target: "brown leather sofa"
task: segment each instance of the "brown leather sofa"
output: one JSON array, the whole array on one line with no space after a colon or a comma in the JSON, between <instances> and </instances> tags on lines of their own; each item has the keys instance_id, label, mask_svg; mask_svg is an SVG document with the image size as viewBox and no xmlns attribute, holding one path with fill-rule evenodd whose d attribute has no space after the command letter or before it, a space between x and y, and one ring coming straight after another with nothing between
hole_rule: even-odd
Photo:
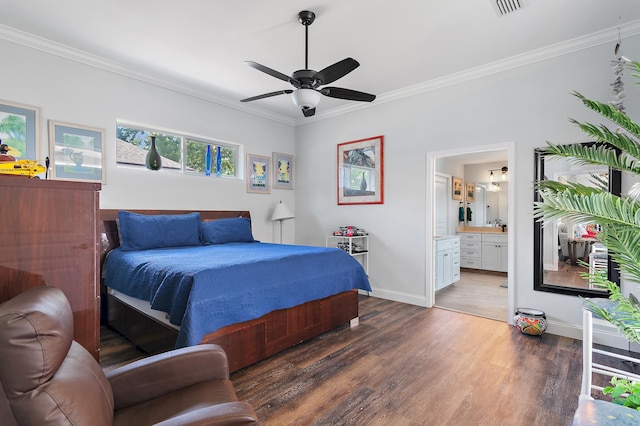
<instances>
[{"instance_id":1,"label":"brown leather sofa","mask_svg":"<svg viewBox=\"0 0 640 426\"><path fill-rule=\"evenodd\" d=\"M137 361L104 374L100 366L89 352L73 340L73 315L69 304L62 290L51 287L37 287L24 292L0 305L0 424L7 426L20 425L145 425L150 424L173 425L234 425L257 424L257 418L250 404L238 401L229 377L227 356L224 351L217 345L202 345L175 350Z\"/></svg>"}]
</instances>

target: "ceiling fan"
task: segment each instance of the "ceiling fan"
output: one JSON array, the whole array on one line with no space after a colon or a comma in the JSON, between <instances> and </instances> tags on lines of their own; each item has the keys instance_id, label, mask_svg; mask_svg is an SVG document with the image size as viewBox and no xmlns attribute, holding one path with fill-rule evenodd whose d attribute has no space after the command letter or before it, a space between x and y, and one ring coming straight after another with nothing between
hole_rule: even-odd
<instances>
[{"instance_id":1,"label":"ceiling fan","mask_svg":"<svg viewBox=\"0 0 640 426\"><path fill-rule=\"evenodd\" d=\"M338 87L319 87L333 82L341 78L357 68L360 64L353 58L346 58L317 72L308 68L308 28L315 20L315 12L307 11L301 11L298 15L299 22L305 27L305 69L294 71L291 77L253 61L245 61L246 64L271 76L290 83L296 90L288 89L263 94L241 100L241 102L248 102L284 94L291 94L294 104L300 107L305 117L313 116L322 95L334 98L356 101L371 102L377 97L371 94Z\"/></svg>"}]
</instances>

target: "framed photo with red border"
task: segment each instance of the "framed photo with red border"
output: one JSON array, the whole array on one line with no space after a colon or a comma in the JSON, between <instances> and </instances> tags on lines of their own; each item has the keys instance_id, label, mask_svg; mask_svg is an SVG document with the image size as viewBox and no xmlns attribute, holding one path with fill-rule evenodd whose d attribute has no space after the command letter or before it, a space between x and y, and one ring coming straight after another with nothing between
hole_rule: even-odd
<instances>
[{"instance_id":1,"label":"framed photo with red border","mask_svg":"<svg viewBox=\"0 0 640 426\"><path fill-rule=\"evenodd\" d=\"M342 143L337 145L337 205L361 204L383 204L384 200L383 149L383 135Z\"/></svg>"}]
</instances>

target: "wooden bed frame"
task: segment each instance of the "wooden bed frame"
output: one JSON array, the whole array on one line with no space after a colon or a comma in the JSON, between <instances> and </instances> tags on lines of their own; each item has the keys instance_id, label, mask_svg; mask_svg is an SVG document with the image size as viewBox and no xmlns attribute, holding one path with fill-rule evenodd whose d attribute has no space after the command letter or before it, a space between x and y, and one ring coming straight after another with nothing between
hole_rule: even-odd
<instances>
[{"instance_id":1,"label":"wooden bed frame","mask_svg":"<svg viewBox=\"0 0 640 426\"><path fill-rule=\"evenodd\" d=\"M200 343L214 343L224 348L228 355L230 371L235 371L257 362L303 341L307 340L348 322L357 323L358 313L358 290L351 290L322 299L312 301L291 308L274 311L257 319L227 326L205 336ZM101 279L102 311L101 320L121 333L146 352L153 354L173 349L178 334L177 330L149 316L108 294ZM101 242L100 263L101 268L108 251L120 246L116 221L118 210L100 210L100 238ZM199 211L203 221L235 217L250 217L249 211ZM127 210L144 214L180 214L193 212L182 210Z\"/></svg>"}]
</instances>

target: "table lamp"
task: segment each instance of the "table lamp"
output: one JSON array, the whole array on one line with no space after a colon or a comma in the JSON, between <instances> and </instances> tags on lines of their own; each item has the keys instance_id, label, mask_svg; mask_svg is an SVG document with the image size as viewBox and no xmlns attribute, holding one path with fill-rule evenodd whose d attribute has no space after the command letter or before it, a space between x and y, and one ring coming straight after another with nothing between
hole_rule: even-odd
<instances>
[{"instance_id":1,"label":"table lamp","mask_svg":"<svg viewBox=\"0 0 640 426\"><path fill-rule=\"evenodd\" d=\"M286 219L294 218L295 217L287 205L280 201L275 207L271 219L273 221L280 221L280 239L279 243L282 244L282 227L283 229L282 221Z\"/></svg>"}]
</instances>

